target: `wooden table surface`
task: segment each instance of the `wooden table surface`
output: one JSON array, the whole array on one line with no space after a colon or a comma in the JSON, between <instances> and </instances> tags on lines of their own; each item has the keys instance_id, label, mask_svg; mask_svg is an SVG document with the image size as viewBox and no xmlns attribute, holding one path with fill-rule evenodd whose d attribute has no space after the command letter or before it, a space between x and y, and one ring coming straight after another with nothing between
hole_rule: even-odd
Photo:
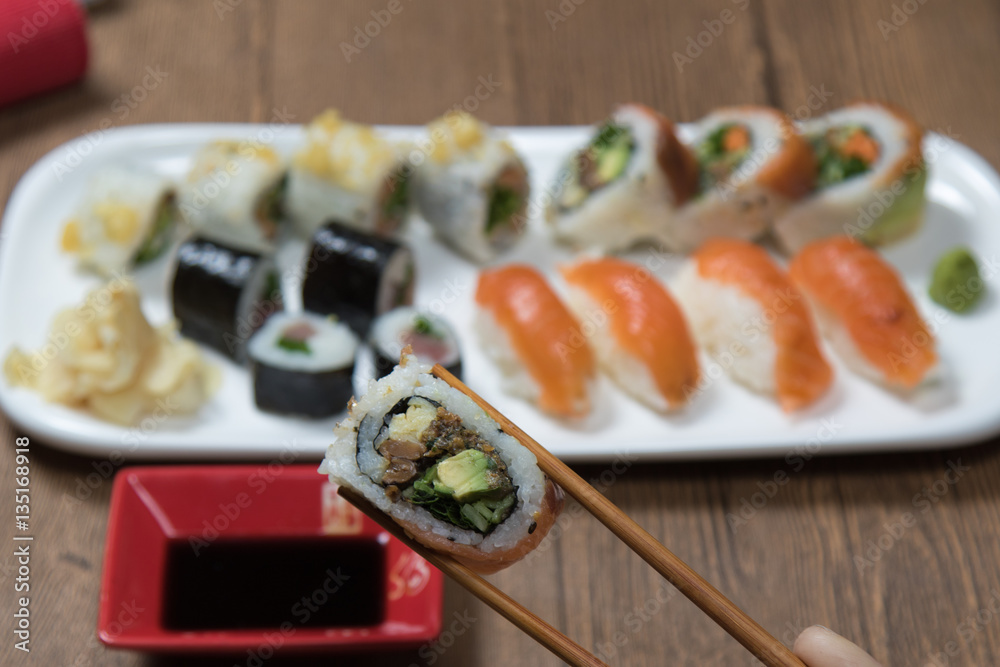
<instances>
[{"instance_id":1,"label":"wooden table surface","mask_svg":"<svg viewBox=\"0 0 1000 667\"><path fill-rule=\"evenodd\" d=\"M91 17L91 73L83 85L0 111L0 201L5 201L22 174L47 151L88 131L137 123L200 121L270 121L277 110L301 123L331 105L353 118L372 123L421 124L473 96L483 78L495 87L475 112L495 124L578 124L598 121L617 101L644 101L680 122L695 119L719 104L768 103L800 116L836 107L857 97L882 97L906 107L927 126L972 146L995 166L1000 165L1000 126L997 122L1000 2L850 1L824 3L752 0L609 2L575 0L470 4L401 0L400 9L369 43L346 55L344 46L390 2L331 3L320 0L174 0L163 2L112 1ZM632 466L604 490L609 497L777 636L790 643L799 630L814 622L839 630L888 665L1000 665L1000 616L988 610L1000 606L1000 461L993 442L955 450L841 458L820 456L793 466L783 459ZM590 518L571 512L543 555L492 578L498 585L582 644L620 665L750 665L751 657ZM14 560L7 548L0 560L0 664L95 665L203 664L197 661L106 650L94 638L110 483L76 506L64 501L93 469L90 460L60 453L36 441L32 447L32 504L36 538L32 577L32 653L13 650ZM400 665L550 665L559 662L466 592L448 583L444 627L456 617L472 619L421 652L346 663ZM0 417L3 535L13 536L14 429ZM774 495L741 526L727 522L760 492ZM589 480L605 470L596 465L578 469ZM247 655L204 664L247 664ZM955 484L944 483L950 468L963 470ZM790 481L776 489L770 481L781 471ZM916 524L898 529L907 512ZM298 658L293 664L334 661Z\"/></svg>"}]
</instances>

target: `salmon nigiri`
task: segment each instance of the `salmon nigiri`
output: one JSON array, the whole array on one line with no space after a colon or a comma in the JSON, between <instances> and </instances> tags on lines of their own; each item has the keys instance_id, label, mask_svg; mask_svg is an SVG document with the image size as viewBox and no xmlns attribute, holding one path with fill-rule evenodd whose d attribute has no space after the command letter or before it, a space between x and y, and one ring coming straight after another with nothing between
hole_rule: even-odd
<instances>
[{"instance_id":1,"label":"salmon nigiri","mask_svg":"<svg viewBox=\"0 0 1000 667\"><path fill-rule=\"evenodd\" d=\"M793 282L809 299L816 311L817 318L834 348L848 366L862 375L892 387L913 388L925 380L938 361L934 337L919 313L897 273L877 252L846 235L817 241L805 246L791 262L790 272Z\"/></svg>"},{"instance_id":2,"label":"salmon nigiri","mask_svg":"<svg viewBox=\"0 0 1000 667\"><path fill-rule=\"evenodd\" d=\"M582 320L595 326L592 341L600 364L623 390L654 409L663 412L682 407L698 387L700 373L696 349L684 316L667 289L643 267L613 257L582 261L561 269L562 275L574 290L570 305Z\"/></svg>"},{"instance_id":3,"label":"salmon nigiri","mask_svg":"<svg viewBox=\"0 0 1000 667\"><path fill-rule=\"evenodd\" d=\"M806 407L820 398L832 383L833 373L821 351L808 307L785 273L762 248L749 242L732 239L712 239L692 255L680 278L678 292L697 336L714 360L736 380L759 392L775 396L784 411L789 412Z\"/></svg>"},{"instance_id":4,"label":"salmon nigiri","mask_svg":"<svg viewBox=\"0 0 1000 667\"><path fill-rule=\"evenodd\" d=\"M595 373L595 361L587 340L578 323L538 271L528 265L510 265L481 272L475 298L481 310L479 328L487 353L497 362L505 376L507 390L535 401L542 410L560 417L582 417L590 412L590 385Z\"/></svg>"}]
</instances>

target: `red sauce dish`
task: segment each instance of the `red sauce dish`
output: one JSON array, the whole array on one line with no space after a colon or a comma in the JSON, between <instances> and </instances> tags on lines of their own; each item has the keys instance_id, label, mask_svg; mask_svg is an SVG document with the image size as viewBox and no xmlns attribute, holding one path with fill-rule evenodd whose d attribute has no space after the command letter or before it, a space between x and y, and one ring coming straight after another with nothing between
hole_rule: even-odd
<instances>
[{"instance_id":1,"label":"red sauce dish","mask_svg":"<svg viewBox=\"0 0 1000 667\"><path fill-rule=\"evenodd\" d=\"M97 627L100 640L108 646L162 652L252 652L264 658L279 650L391 651L415 648L438 637L441 627L443 575L338 496L316 465L272 465L132 467L120 471L113 484Z\"/></svg>"}]
</instances>

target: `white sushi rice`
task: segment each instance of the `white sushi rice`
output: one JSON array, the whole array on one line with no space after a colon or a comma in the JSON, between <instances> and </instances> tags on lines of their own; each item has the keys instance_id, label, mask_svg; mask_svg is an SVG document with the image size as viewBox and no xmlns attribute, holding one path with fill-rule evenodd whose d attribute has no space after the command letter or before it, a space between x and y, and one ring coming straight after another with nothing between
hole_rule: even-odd
<instances>
[{"instance_id":1,"label":"white sushi rice","mask_svg":"<svg viewBox=\"0 0 1000 667\"><path fill-rule=\"evenodd\" d=\"M351 488L360 493L374 505L394 519L412 524L421 532L439 535L460 544L474 546L484 553L510 548L529 534L537 513L541 511L546 491L546 478L538 467L536 457L512 437L499 430L499 425L467 396L429 374L431 366L420 363L410 355L389 375L377 381L371 381L364 396L352 405L347 419L338 424L319 472L329 474L331 482ZM385 414L399 401L415 394L438 402L461 419L464 426L475 432L495 447L517 488L517 505L510 516L486 536L472 530L465 530L438 519L425 509L401 499L393 501L386 497L385 490L360 471L356 458L358 430L364 417L370 413L380 416Z\"/></svg>"},{"instance_id":2,"label":"white sushi rice","mask_svg":"<svg viewBox=\"0 0 1000 667\"><path fill-rule=\"evenodd\" d=\"M684 206L672 217L664 240L670 248L680 252L690 252L714 236L752 240L764 234L773 222L790 205L786 198L759 184L756 179L761 171L781 154L787 126L781 125L784 119L770 110L734 107L717 110L698 122L685 138L692 151L721 126L733 123L747 125L751 140L750 152L727 180L712 187Z\"/></svg>"},{"instance_id":3,"label":"white sushi rice","mask_svg":"<svg viewBox=\"0 0 1000 667\"><path fill-rule=\"evenodd\" d=\"M861 230L867 206L878 212L888 207L878 201L880 208L871 207L876 195L889 188L897 181L904 185L907 171L916 169L916 165L907 164L912 148L907 124L890 109L877 104L861 103L838 109L823 117L803 123L803 133L807 136L821 135L831 128L847 125L860 125L867 128L880 147L880 154L868 172L854 176L834 185L821 189L792 207L775 222L774 234L788 252L795 253L811 241ZM902 197L896 191L882 194L890 201L889 208ZM923 210L920 206L914 214L922 218Z\"/></svg>"},{"instance_id":4,"label":"white sushi rice","mask_svg":"<svg viewBox=\"0 0 1000 667\"><path fill-rule=\"evenodd\" d=\"M777 390L775 372L777 356L777 346L773 338L773 329L763 332L753 323L764 321L764 310L759 302L743 293L736 287L701 277L695 260L689 260L680 271L675 288L675 292L699 343L714 361L719 365L736 381L759 393L774 396Z\"/></svg>"},{"instance_id":5,"label":"white sushi rice","mask_svg":"<svg viewBox=\"0 0 1000 667\"><path fill-rule=\"evenodd\" d=\"M353 365L359 342L357 337L345 323L311 313L288 314L283 312L272 315L248 342L248 355L253 361L284 370L317 373L343 369ZM309 355L285 349L277 344L289 327L302 322L307 323L316 333L306 341L310 349Z\"/></svg>"},{"instance_id":6,"label":"white sushi rice","mask_svg":"<svg viewBox=\"0 0 1000 667\"><path fill-rule=\"evenodd\" d=\"M657 121L635 106L624 105L611 114L613 122L630 130L635 144L633 152L624 174L612 182L590 193L582 203L569 210L559 211L557 198L548 208L547 217L557 238L583 249L611 252L626 249L643 240L657 240L663 237L673 211L673 191L657 160L657 150L660 144L660 129Z\"/></svg>"},{"instance_id":7,"label":"white sushi rice","mask_svg":"<svg viewBox=\"0 0 1000 667\"><path fill-rule=\"evenodd\" d=\"M524 399L536 405L541 393L541 389L538 384L526 369L512 346L508 335L504 328L500 326L495 317L488 310L481 308L476 313L474 327L484 352L496 365L501 373L501 389L510 395Z\"/></svg>"},{"instance_id":8,"label":"white sushi rice","mask_svg":"<svg viewBox=\"0 0 1000 667\"><path fill-rule=\"evenodd\" d=\"M511 168L521 175L521 190L526 204L529 191L526 166L511 145L498 133L484 125L482 140L473 149L449 151L446 158L437 161L434 154L415 172L413 184L414 200L422 215L430 224L439 238L475 262L486 262L511 245L525 229L523 221L511 227L503 227L502 232L492 237L487 235L486 228L494 186L501 173Z\"/></svg>"},{"instance_id":9,"label":"white sushi rice","mask_svg":"<svg viewBox=\"0 0 1000 667\"><path fill-rule=\"evenodd\" d=\"M178 206L181 216L196 230L224 242L253 249L268 248L272 242L258 220L258 211L262 198L268 196L284 175L284 166L276 153L269 148L233 141L216 141L205 146L196 154L193 167L178 189Z\"/></svg>"},{"instance_id":10,"label":"white sushi rice","mask_svg":"<svg viewBox=\"0 0 1000 667\"><path fill-rule=\"evenodd\" d=\"M133 167L112 166L103 168L93 176L84 195L67 224L75 224L79 239L79 247L76 251L82 264L105 275L111 275L128 270L141 246L149 236L163 207L167 205L173 186L165 177Z\"/></svg>"},{"instance_id":11,"label":"white sushi rice","mask_svg":"<svg viewBox=\"0 0 1000 667\"><path fill-rule=\"evenodd\" d=\"M308 237L326 222L336 220L362 231L376 232L384 199L401 164L396 146L385 139L371 127L342 120L335 111L326 111L306 126L306 143L295 156L290 168L285 207L300 233Z\"/></svg>"},{"instance_id":12,"label":"white sushi rice","mask_svg":"<svg viewBox=\"0 0 1000 667\"><path fill-rule=\"evenodd\" d=\"M590 321L594 327L593 333L588 340L602 370L627 394L636 400L661 413L669 412L671 408L645 363L633 355L622 349L614 335L611 326L612 315L604 318L591 318L589 314L601 311L601 307L583 289L571 288L567 300L568 305L579 321Z\"/></svg>"},{"instance_id":13,"label":"white sushi rice","mask_svg":"<svg viewBox=\"0 0 1000 667\"><path fill-rule=\"evenodd\" d=\"M442 334L442 342L447 343L447 354L435 361L446 367L459 361L460 353L457 343L457 337L452 328L446 320L433 314L423 313L416 308L408 306L400 306L376 318L369 336L372 346L388 358L395 359L399 358L406 343L406 338L413 330L418 317L426 318L434 330Z\"/></svg>"}]
</instances>

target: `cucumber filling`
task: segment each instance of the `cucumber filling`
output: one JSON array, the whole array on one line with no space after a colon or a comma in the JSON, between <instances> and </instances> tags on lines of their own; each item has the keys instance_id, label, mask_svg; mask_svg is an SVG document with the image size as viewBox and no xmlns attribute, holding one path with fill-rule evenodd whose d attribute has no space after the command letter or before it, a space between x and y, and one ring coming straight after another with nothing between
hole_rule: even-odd
<instances>
[{"instance_id":1,"label":"cucumber filling","mask_svg":"<svg viewBox=\"0 0 1000 667\"><path fill-rule=\"evenodd\" d=\"M286 173L273 187L260 197L256 211L256 218L263 234L266 239L273 240L277 233L279 223L284 217L284 205L288 181L288 177Z\"/></svg>"},{"instance_id":2,"label":"cucumber filling","mask_svg":"<svg viewBox=\"0 0 1000 667\"><path fill-rule=\"evenodd\" d=\"M522 199L520 194L512 189L497 185L490 200L486 229L486 234L490 235L511 221L513 217L521 207Z\"/></svg>"},{"instance_id":3,"label":"cucumber filling","mask_svg":"<svg viewBox=\"0 0 1000 667\"><path fill-rule=\"evenodd\" d=\"M433 401L417 396L400 401L384 416L376 434L372 416L367 416L359 429L358 462L363 472L385 488L388 497L421 506L437 518L459 528L487 534L509 517L516 504L516 490L505 464L493 446L478 434L462 425L460 418Z\"/></svg>"},{"instance_id":4,"label":"cucumber filling","mask_svg":"<svg viewBox=\"0 0 1000 667\"><path fill-rule=\"evenodd\" d=\"M602 126L588 147L576 154L574 161L568 168L570 173L567 185L560 198L560 208L569 209L578 206L592 193L612 183L624 175L630 163L636 147L635 140L630 129L611 121Z\"/></svg>"},{"instance_id":5,"label":"cucumber filling","mask_svg":"<svg viewBox=\"0 0 1000 667\"><path fill-rule=\"evenodd\" d=\"M859 125L847 125L829 129L824 133L810 138L819 164L819 171L817 183L820 188L838 184L853 177L869 172L881 153L879 144L866 127Z\"/></svg>"},{"instance_id":6,"label":"cucumber filling","mask_svg":"<svg viewBox=\"0 0 1000 667\"><path fill-rule=\"evenodd\" d=\"M410 194L410 187L409 176L401 172L397 172L391 179L390 189L387 197L385 198L383 206L383 218L390 220L399 220L404 217L409 206Z\"/></svg>"},{"instance_id":7,"label":"cucumber filling","mask_svg":"<svg viewBox=\"0 0 1000 667\"><path fill-rule=\"evenodd\" d=\"M165 198L158 209L156 218L146 238L135 254L134 263L137 266L150 262L162 255L170 243L176 219L174 202L172 195Z\"/></svg>"}]
</instances>

